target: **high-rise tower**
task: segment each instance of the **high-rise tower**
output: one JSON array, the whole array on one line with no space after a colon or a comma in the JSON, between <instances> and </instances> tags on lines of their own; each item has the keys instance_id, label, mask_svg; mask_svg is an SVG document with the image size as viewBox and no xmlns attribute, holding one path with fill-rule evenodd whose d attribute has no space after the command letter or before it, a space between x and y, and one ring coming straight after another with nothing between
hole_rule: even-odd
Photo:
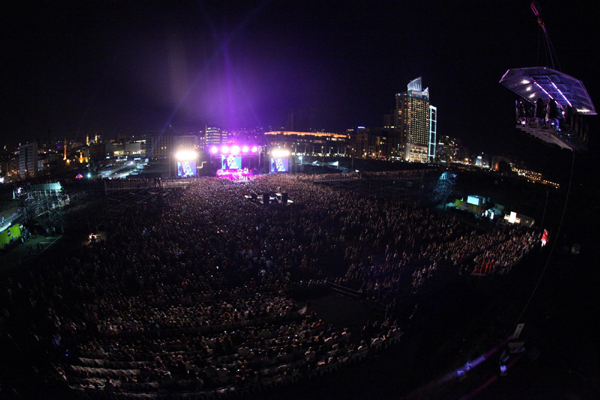
<instances>
[{"instance_id":1,"label":"high-rise tower","mask_svg":"<svg viewBox=\"0 0 600 400\"><path fill-rule=\"evenodd\" d=\"M430 105L429 92L428 88L422 90L422 78L420 77L409 82L406 92L396 94L396 125L400 131L402 142L404 146L404 160L414 162L421 162L425 163L434 159L435 155L435 146L429 145L435 142L437 123L437 109Z\"/></svg>"},{"instance_id":2,"label":"high-rise tower","mask_svg":"<svg viewBox=\"0 0 600 400\"><path fill-rule=\"evenodd\" d=\"M20 145L19 152L18 163L19 161L18 173L21 178L24 179L35 177L36 175L38 165L38 147L37 142L34 141L26 144Z\"/></svg>"}]
</instances>

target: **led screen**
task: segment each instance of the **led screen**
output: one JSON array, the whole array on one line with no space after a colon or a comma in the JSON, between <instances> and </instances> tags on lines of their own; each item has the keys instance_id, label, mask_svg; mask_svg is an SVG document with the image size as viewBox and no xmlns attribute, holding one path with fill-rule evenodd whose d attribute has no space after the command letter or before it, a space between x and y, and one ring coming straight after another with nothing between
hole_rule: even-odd
<instances>
[{"instance_id":1,"label":"led screen","mask_svg":"<svg viewBox=\"0 0 600 400\"><path fill-rule=\"evenodd\" d=\"M478 206L482 205L482 201L483 199L477 196L475 196L469 195L467 199L467 203L472 204Z\"/></svg>"},{"instance_id":2,"label":"led screen","mask_svg":"<svg viewBox=\"0 0 600 400\"><path fill-rule=\"evenodd\" d=\"M270 171L273 172L288 172L289 170L289 162L288 158L271 158L271 166Z\"/></svg>"},{"instance_id":3,"label":"led screen","mask_svg":"<svg viewBox=\"0 0 600 400\"><path fill-rule=\"evenodd\" d=\"M181 161L177 162L177 176L180 177L186 177L195 176L196 168L196 161Z\"/></svg>"},{"instance_id":4,"label":"led screen","mask_svg":"<svg viewBox=\"0 0 600 400\"><path fill-rule=\"evenodd\" d=\"M223 155L221 157L221 169L224 170L234 170L241 169L242 167L242 157L238 156L231 155L227 156Z\"/></svg>"}]
</instances>

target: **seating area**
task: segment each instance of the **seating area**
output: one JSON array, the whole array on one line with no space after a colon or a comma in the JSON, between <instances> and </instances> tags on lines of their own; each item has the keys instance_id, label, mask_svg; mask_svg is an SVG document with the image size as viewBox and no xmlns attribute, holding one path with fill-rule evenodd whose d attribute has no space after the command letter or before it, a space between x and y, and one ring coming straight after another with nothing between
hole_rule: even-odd
<instances>
[{"instance_id":1,"label":"seating area","mask_svg":"<svg viewBox=\"0 0 600 400\"><path fill-rule=\"evenodd\" d=\"M401 336L401 331L394 324L379 327L370 342L356 338L347 330L337 330L317 319L315 315L296 314L278 327L265 323L262 328L248 326L232 332L216 330L211 334L201 336L199 340L186 340L185 333L178 334L169 340L160 341L142 337L130 337L94 342L82 347L76 360L66 368L65 375L71 388L82 398L100 398L108 394L115 398L152 398L167 395L171 398L222 398L266 389L333 372L349 363L364 361L369 356L397 343ZM134 351L133 344L138 348L145 348L144 352ZM218 344L231 341L231 345L222 347Z\"/></svg>"}]
</instances>

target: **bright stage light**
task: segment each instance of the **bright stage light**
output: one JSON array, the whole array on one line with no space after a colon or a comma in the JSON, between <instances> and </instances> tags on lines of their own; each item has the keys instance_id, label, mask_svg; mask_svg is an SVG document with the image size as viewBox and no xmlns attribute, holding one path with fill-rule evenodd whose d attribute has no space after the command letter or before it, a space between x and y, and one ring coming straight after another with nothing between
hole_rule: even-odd
<instances>
[{"instance_id":1,"label":"bright stage light","mask_svg":"<svg viewBox=\"0 0 600 400\"><path fill-rule=\"evenodd\" d=\"M231 170L224 170L220 169L216 171L217 176L220 177L228 177L240 179L245 176L247 176L251 175L247 167L243 169Z\"/></svg>"},{"instance_id":2,"label":"bright stage light","mask_svg":"<svg viewBox=\"0 0 600 400\"><path fill-rule=\"evenodd\" d=\"M231 153L234 155L236 155L240 153L240 147L236 145L235 145L231 147Z\"/></svg>"},{"instance_id":3,"label":"bright stage light","mask_svg":"<svg viewBox=\"0 0 600 400\"><path fill-rule=\"evenodd\" d=\"M242 148L242 152L244 153L248 153L249 151L249 147L247 146L243 146Z\"/></svg>"},{"instance_id":4,"label":"bright stage light","mask_svg":"<svg viewBox=\"0 0 600 400\"><path fill-rule=\"evenodd\" d=\"M221 149L221 153L225 154L229 153L229 147L227 146L222 146Z\"/></svg>"},{"instance_id":5,"label":"bright stage light","mask_svg":"<svg viewBox=\"0 0 600 400\"><path fill-rule=\"evenodd\" d=\"M180 161L193 160L197 160L198 156L197 152L190 150L181 150L175 154L175 158Z\"/></svg>"},{"instance_id":6,"label":"bright stage light","mask_svg":"<svg viewBox=\"0 0 600 400\"><path fill-rule=\"evenodd\" d=\"M275 149L271 151L271 156L275 158L287 157L290 155L290 151L286 149Z\"/></svg>"},{"instance_id":7,"label":"bright stage light","mask_svg":"<svg viewBox=\"0 0 600 400\"><path fill-rule=\"evenodd\" d=\"M217 146L213 146L210 148L210 152L213 154L215 154L219 151L218 150Z\"/></svg>"},{"instance_id":8,"label":"bright stage light","mask_svg":"<svg viewBox=\"0 0 600 400\"><path fill-rule=\"evenodd\" d=\"M258 150L257 146L253 146L251 149L252 154L253 153L256 153Z\"/></svg>"}]
</instances>

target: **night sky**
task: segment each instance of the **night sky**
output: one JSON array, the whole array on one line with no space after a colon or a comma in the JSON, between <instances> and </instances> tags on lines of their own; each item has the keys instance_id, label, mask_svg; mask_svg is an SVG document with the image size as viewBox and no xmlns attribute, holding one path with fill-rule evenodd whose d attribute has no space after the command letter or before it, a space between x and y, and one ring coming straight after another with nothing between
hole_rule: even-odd
<instances>
[{"instance_id":1,"label":"night sky","mask_svg":"<svg viewBox=\"0 0 600 400\"><path fill-rule=\"evenodd\" d=\"M4 142L43 137L49 130L57 137L100 131L108 137L117 133L136 134L170 125L182 128L211 124L227 128L282 125L289 110L316 110L317 129L336 131L359 126L382 126L382 116L394 108L394 94L405 90L408 81L422 75L424 86L430 88L431 103L439 108L438 134L462 138L466 146L492 153L516 152L547 147L514 131L514 95L497 83L508 68L547 65L535 17L527 0L451 1L217 1L101 1L14 2L0 13L2 53L0 60L1 111L0 138ZM598 108L600 95L597 65L591 61L597 49L599 12L582 0L566 1L542 2L542 12L563 72L582 80ZM594 128L590 142L600 140Z\"/></svg>"}]
</instances>

